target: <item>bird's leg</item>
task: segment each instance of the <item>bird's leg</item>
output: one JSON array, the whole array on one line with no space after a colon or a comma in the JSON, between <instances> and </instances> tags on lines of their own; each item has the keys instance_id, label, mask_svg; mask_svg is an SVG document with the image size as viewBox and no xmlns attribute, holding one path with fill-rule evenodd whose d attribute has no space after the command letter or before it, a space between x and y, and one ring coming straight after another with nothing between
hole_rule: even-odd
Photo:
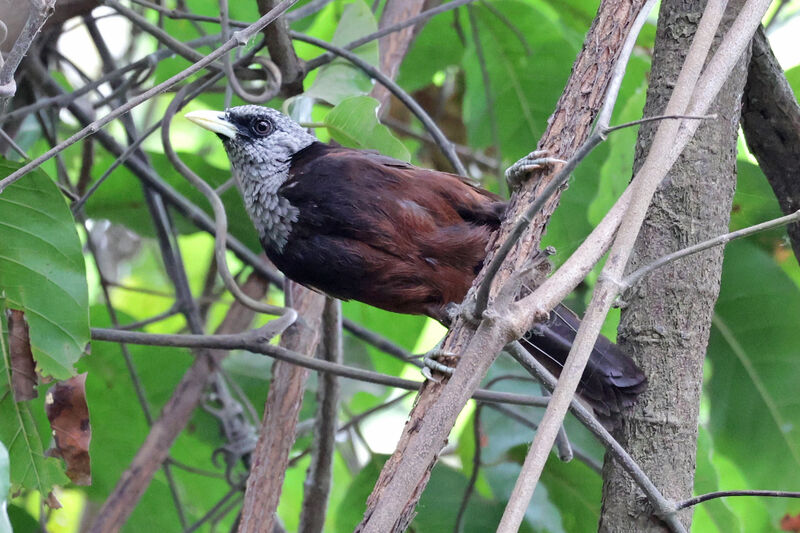
<instances>
[{"instance_id":1,"label":"bird's leg","mask_svg":"<svg viewBox=\"0 0 800 533\"><path fill-rule=\"evenodd\" d=\"M426 379L437 382L441 382L441 377L434 376L431 372L433 370L449 376L453 374L453 368L435 360L440 357L457 357L457 354L443 350L441 348L444 338L437 343L434 348L421 356L423 365L421 372Z\"/></svg>"},{"instance_id":2,"label":"bird's leg","mask_svg":"<svg viewBox=\"0 0 800 533\"><path fill-rule=\"evenodd\" d=\"M535 150L519 160L506 170L505 175L508 185L512 190L516 190L527 181L531 171L545 168L550 165L557 163L566 163L566 161L551 156L548 150Z\"/></svg>"}]
</instances>

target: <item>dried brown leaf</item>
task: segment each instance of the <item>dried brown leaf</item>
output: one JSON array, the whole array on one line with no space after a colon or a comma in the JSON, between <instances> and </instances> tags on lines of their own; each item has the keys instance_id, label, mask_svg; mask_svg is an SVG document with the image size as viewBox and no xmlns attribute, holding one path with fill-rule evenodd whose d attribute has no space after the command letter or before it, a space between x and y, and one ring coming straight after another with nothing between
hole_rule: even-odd
<instances>
[{"instance_id":1,"label":"dried brown leaf","mask_svg":"<svg viewBox=\"0 0 800 533\"><path fill-rule=\"evenodd\" d=\"M86 372L64 381L58 382L48 391L46 399L46 411L53 433L55 441L55 449L51 449L49 453L54 456L59 456L65 460L67 467L66 474L77 485L91 485L91 478L89 448L91 437L91 431L88 407L86 401L85 390Z\"/></svg>"},{"instance_id":2,"label":"dried brown leaf","mask_svg":"<svg viewBox=\"0 0 800 533\"><path fill-rule=\"evenodd\" d=\"M781 530L785 531L800 532L800 514L794 516L787 514L781 519L780 526Z\"/></svg>"},{"instance_id":3,"label":"dried brown leaf","mask_svg":"<svg viewBox=\"0 0 800 533\"><path fill-rule=\"evenodd\" d=\"M15 402L24 401L33 399L38 396L37 386L37 377L30 342L28 326L23 311L10 308L7 313L10 358L11 362L11 379Z\"/></svg>"}]
</instances>

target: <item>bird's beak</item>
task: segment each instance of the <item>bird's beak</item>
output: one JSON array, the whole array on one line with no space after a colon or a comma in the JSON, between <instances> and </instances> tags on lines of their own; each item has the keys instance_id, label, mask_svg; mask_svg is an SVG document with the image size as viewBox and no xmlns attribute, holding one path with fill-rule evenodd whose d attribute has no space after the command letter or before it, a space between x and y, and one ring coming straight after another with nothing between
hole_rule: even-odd
<instances>
[{"instance_id":1,"label":"bird's beak","mask_svg":"<svg viewBox=\"0 0 800 533\"><path fill-rule=\"evenodd\" d=\"M186 114L185 118L208 130L232 139L237 135L237 129L232 123L225 119L225 113L220 111L202 110L200 111L193 111Z\"/></svg>"}]
</instances>

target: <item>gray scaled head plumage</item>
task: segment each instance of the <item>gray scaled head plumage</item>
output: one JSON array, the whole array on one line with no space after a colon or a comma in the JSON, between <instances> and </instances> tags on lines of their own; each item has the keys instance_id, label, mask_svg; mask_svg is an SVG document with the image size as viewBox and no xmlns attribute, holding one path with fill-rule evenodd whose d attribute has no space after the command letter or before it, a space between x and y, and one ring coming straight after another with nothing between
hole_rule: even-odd
<instances>
[{"instance_id":1,"label":"gray scaled head plumage","mask_svg":"<svg viewBox=\"0 0 800 533\"><path fill-rule=\"evenodd\" d=\"M279 195L278 189L287 180L292 156L318 140L301 126L285 115L273 109L254 105L246 105L230 108L225 111L193 111L185 115L187 119L217 134L222 141L230 161L232 173L263 244L279 251L285 246L293 223L297 218L297 210L284 198Z\"/></svg>"}]
</instances>

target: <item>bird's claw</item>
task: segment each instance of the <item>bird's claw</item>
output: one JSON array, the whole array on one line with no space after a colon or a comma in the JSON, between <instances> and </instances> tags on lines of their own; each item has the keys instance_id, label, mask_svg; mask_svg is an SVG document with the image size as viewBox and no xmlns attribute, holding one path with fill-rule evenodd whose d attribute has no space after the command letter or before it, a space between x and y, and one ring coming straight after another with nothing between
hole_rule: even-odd
<instances>
[{"instance_id":1,"label":"bird's claw","mask_svg":"<svg viewBox=\"0 0 800 533\"><path fill-rule=\"evenodd\" d=\"M527 181L531 171L545 168L550 165L557 163L566 163L566 161L551 156L548 150L535 150L519 160L506 170L505 175L509 187L515 190Z\"/></svg>"},{"instance_id":2,"label":"bird's claw","mask_svg":"<svg viewBox=\"0 0 800 533\"><path fill-rule=\"evenodd\" d=\"M434 376L431 372L433 370L448 376L452 375L454 369L436 360L436 358L445 356L450 357L457 357L456 354L439 349L434 349L424 355L422 359L423 366L421 372L427 379L438 383L442 381L442 378L438 376Z\"/></svg>"},{"instance_id":3,"label":"bird's claw","mask_svg":"<svg viewBox=\"0 0 800 533\"><path fill-rule=\"evenodd\" d=\"M445 311L448 321L448 327L454 323L458 317L460 318L470 325L476 328L481 324L481 318L475 315L475 308L474 303L457 304L450 302L445 307Z\"/></svg>"}]
</instances>

